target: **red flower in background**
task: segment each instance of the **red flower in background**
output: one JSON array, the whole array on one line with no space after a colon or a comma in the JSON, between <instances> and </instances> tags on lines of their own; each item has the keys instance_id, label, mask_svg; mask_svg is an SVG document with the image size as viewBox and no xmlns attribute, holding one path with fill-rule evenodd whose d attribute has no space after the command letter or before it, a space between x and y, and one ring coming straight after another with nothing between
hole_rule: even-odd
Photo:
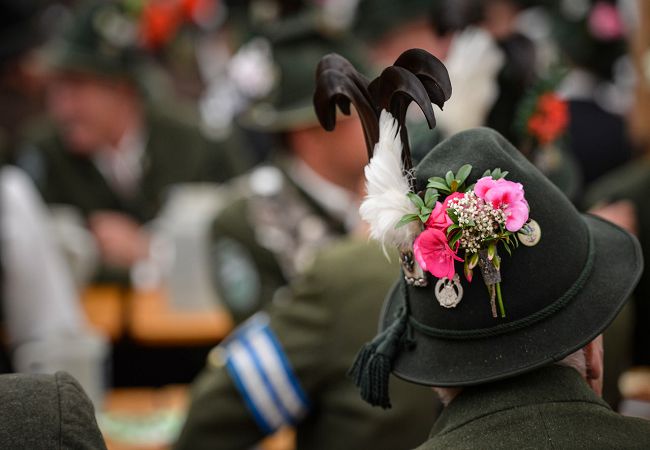
<instances>
[{"instance_id":1,"label":"red flower in background","mask_svg":"<svg viewBox=\"0 0 650 450\"><path fill-rule=\"evenodd\" d=\"M181 26L185 23L189 23L193 22L198 23L206 17L214 14L218 7L218 2L215 0L150 0L145 3L143 8L140 20L141 34L145 47L149 49L156 50L161 48L173 39Z\"/></svg>"},{"instance_id":2,"label":"red flower in background","mask_svg":"<svg viewBox=\"0 0 650 450\"><path fill-rule=\"evenodd\" d=\"M532 136L536 138L541 145L547 144L556 140L564 133L567 127L569 116L567 103L553 93L546 93L539 97L536 109L534 113L529 120L527 125L528 131Z\"/></svg>"}]
</instances>

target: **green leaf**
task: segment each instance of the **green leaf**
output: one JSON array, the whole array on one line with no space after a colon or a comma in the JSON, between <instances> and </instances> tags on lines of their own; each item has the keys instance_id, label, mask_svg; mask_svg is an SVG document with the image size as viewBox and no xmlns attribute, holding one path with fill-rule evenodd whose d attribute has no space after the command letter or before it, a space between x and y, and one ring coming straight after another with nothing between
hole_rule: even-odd
<instances>
[{"instance_id":1,"label":"green leaf","mask_svg":"<svg viewBox=\"0 0 650 450\"><path fill-rule=\"evenodd\" d=\"M421 214L429 214L431 213L433 209L429 207L425 206L421 208L420 213Z\"/></svg>"},{"instance_id":2,"label":"green leaf","mask_svg":"<svg viewBox=\"0 0 650 450\"><path fill-rule=\"evenodd\" d=\"M445 181L441 179L443 181L442 182L435 180L430 179L428 183L427 188L432 188L444 193L450 193L450 190Z\"/></svg>"},{"instance_id":3,"label":"green leaf","mask_svg":"<svg viewBox=\"0 0 650 450\"><path fill-rule=\"evenodd\" d=\"M474 254L473 252L469 260L469 267L473 269L478 264L479 258L479 254L475 252Z\"/></svg>"},{"instance_id":4,"label":"green leaf","mask_svg":"<svg viewBox=\"0 0 650 450\"><path fill-rule=\"evenodd\" d=\"M493 266L498 270L500 270L501 258L497 255L496 254L492 261Z\"/></svg>"},{"instance_id":5,"label":"green leaf","mask_svg":"<svg viewBox=\"0 0 650 450\"><path fill-rule=\"evenodd\" d=\"M472 268L469 267L466 259L464 266L464 275L468 282L471 282L473 277L473 272Z\"/></svg>"},{"instance_id":6,"label":"green leaf","mask_svg":"<svg viewBox=\"0 0 650 450\"><path fill-rule=\"evenodd\" d=\"M450 218L454 224L458 224L458 218L456 212L452 208L448 208L446 211L447 214Z\"/></svg>"},{"instance_id":7,"label":"green leaf","mask_svg":"<svg viewBox=\"0 0 650 450\"><path fill-rule=\"evenodd\" d=\"M408 192L410 193L407 193L408 198L416 205L418 209L420 209L425 206L424 202L420 196L412 192Z\"/></svg>"},{"instance_id":8,"label":"green leaf","mask_svg":"<svg viewBox=\"0 0 650 450\"><path fill-rule=\"evenodd\" d=\"M418 216L423 223L426 223L430 216L430 213L426 213L424 214L419 214Z\"/></svg>"},{"instance_id":9,"label":"green leaf","mask_svg":"<svg viewBox=\"0 0 650 450\"><path fill-rule=\"evenodd\" d=\"M468 164L464 164L458 171L456 175L456 179L458 180L459 185L462 185L467 179L471 172L472 168L472 166Z\"/></svg>"},{"instance_id":10,"label":"green leaf","mask_svg":"<svg viewBox=\"0 0 650 450\"><path fill-rule=\"evenodd\" d=\"M448 237L453 231L454 231L461 228L458 224L453 224L448 227L446 232Z\"/></svg>"},{"instance_id":11,"label":"green leaf","mask_svg":"<svg viewBox=\"0 0 650 450\"><path fill-rule=\"evenodd\" d=\"M453 173L452 171L448 171L445 176L445 180L448 186L451 187L452 183L452 182L455 178Z\"/></svg>"},{"instance_id":12,"label":"green leaf","mask_svg":"<svg viewBox=\"0 0 650 450\"><path fill-rule=\"evenodd\" d=\"M416 214L405 214L395 226L395 228L399 228L405 225L418 219L418 215Z\"/></svg>"},{"instance_id":13,"label":"green leaf","mask_svg":"<svg viewBox=\"0 0 650 450\"><path fill-rule=\"evenodd\" d=\"M471 227L476 226L476 224L474 220L470 219L467 223L467 225Z\"/></svg>"},{"instance_id":14,"label":"green leaf","mask_svg":"<svg viewBox=\"0 0 650 450\"><path fill-rule=\"evenodd\" d=\"M492 171L492 178L496 180L500 178L501 174L501 169L499 168L497 168Z\"/></svg>"},{"instance_id":15,"label":"green leaf","mask_svg":"<svg viewBox=\"0 0 650 450\"><path fill-rule=\"evenodd\" d=\"M509 173L508 171L504 171L500 173L500 178L505 178Z\"/></svg>"},{"instance_id":16,"label":"green leaf","mask_svg":"<svg viewBox=\"0 0 650 450\"><path fill-rule=\"evenodd\" d=\"M482 177L491 176L491 172L489 169L487 170L483 173Z\"/></svg>"},{"instance_id":17,"label":"green leaf","mask_svg":"<svg viewBox=\"0 0 650 450\"><path fill-rule=\"evenodd\" d=\"M487 251L488 257L489 260L493 260L497 252L496 247L496 243L494 242L492 242L488 247Z\"/></svg>"},{"instance_id":18,"label":"green leaf","mask_svg":"<svg viewBox=\"0 0 650 450\"><path fill-rule=\"evenodd\" d=\"M454 236L453 235L449 241L449 246L453 249L456 244L462 236L462 232L457 232Z\"/></svg>"},{"instance_id":19,"label":"green leaf","mask_svg":"<svg viewBox=\"0 0 650 450\"><path fill-rule=\"evenodd\" d=\"M510 256L512 256L512 252L510 246L506 243L508 242L503 241L503 244L506 250Z\"/></svg>"},{"instance_id":20,"label":"green leaf","mask_svg":"<svg viewBox=\"0 0 650 450\"><path fill-rule=\"evenodd\" d=\"M454 180L456 179L452 180L450 187L451 188L451 192L456 192L458 189L459 185L458 180Z\"/></svg>"},{"instance_id":21,"label":"green leaf","mask_svg":"<svg viewBox=\"0 0 650 450\"><path fill-rule=\"evenodd\" d=\"M426 206L432 208L435 203L439 197L438 191L435 189L430 188L426 190L425 195L424 202Z\"/></svg>"}]
</instances>

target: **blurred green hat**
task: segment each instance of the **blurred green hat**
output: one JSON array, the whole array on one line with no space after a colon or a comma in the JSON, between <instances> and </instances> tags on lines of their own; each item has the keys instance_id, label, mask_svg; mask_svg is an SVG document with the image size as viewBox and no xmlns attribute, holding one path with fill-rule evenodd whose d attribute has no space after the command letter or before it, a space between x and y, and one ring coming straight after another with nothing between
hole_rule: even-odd
<instances>
[{"instance_id":1,"label":"blurred green hat","mask_svg":"<svg viewBox=\"0 0 650 450\"><path fill-rule=\"evenodd\" d=\"M69 22L63 26L58 36L43 51L44 61L50 67L56 70L86 72L107 76L132 76L138 61L144 56L138 45L138 26L136 18L131 14L123 3L110 1L92 1L82 3Z\"/></svg>"},{"instance_id":2,"label":"blurred green hat","mask_svg":"<svg viewBox=\"0 0 650 450\"><path fill-rule=\"evenodd\" d=\"M368 65L363 57L358 42L347 36L330 37L313 29L294 35L268 38L271 57L269 63L268 77L272 77L272 85L268 93L246 110L239 118L240 124L246 128L270 132L278 132L309 127L318 123L312 104L312 98L315 87L315 71L318 63L323 56L333 52L341 54L349 60L363 73L368 73Z\"/></svg>"},{"instance_id":3,"label":"blurred green hat","mask_svg":"<svg viewBox=\"0 0 650 450\"><path fill-rule=\"evenodd\" d=\"M403 0L399 1L391 0L361 0L356 13L356 20L352 31L361 39L372 42L380 39L404 23L423 17L429 17L429 16L437 2L432 0Z\"/></svg>"}]
</instances>

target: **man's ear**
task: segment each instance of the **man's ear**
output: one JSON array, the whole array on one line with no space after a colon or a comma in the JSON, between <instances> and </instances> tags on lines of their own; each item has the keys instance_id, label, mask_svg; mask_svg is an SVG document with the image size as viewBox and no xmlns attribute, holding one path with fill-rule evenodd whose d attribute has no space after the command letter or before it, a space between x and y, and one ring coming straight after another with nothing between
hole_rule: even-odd
<instances>
[{"instance_id":1,"label":"man's ear","mask_svg":"<svg viewBox=\"0 0 650 450\"><path fill-rule=\"evenodd\" d=\"M597 395L601 396L602 392L604 369L604 361L603 338L601 334L583 348L586 362L586 380L587 382Z\"/></svg>"}]
</instances>

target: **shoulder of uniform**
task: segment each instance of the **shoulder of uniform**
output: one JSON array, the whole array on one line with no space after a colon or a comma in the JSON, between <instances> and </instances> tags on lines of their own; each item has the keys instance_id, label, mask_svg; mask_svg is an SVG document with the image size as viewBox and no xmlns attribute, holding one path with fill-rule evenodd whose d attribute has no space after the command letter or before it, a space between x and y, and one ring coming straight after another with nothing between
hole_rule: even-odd
<instances>
[{"instance_id":1,"label":"shoulder of uniform","mask_svg":"<svg viewBox=\"0 0 650 450\"><path fill-rule=\"evenodd\" d=\"M386 277L397 276L398 272L398 256L393 252L385 254L379 244L364 237L348 236L340 239L323 249L316 257L306 273L312 280L327 285L349 287L347 281L362 284L366 279L385 275Z\"/></svg>"},{"instance_id":2,"label":"shoulder of uniform","mask_svg":"<svg viewBox=\"0 0 650 450\"><path fill-rule=\"evenodd\" d=\"M598 180L590 187L585 196L585 200L586 206L592 206L601 201L617 200L623 198L636 197L640 195L645 197L650 179L650 159L644 159L640 161L634 161L616 169Z\"/></svg>"}]
</instances>

